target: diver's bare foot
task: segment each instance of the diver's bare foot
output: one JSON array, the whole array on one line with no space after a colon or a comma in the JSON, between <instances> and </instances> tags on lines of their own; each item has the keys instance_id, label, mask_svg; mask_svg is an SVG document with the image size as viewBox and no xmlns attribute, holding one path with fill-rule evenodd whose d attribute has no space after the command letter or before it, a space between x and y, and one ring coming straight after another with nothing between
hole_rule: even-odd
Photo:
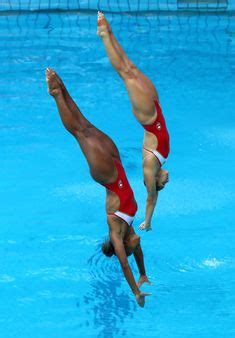
<instances>
[{"instance_id":1,"label":"diver's bare foot","mask_svg":"<svg viewBox=\"0 0 235 338\"><path fill-rule=\"evenodd\" d=\"M111 32L111 30L110 26L103 13L99 11L98 12L98 23L97 34L102 38L108 37Z\"/></svg>"},{"instance_id":2,"label":"diver's bare foot","mask_svg":"<svg viewBox=\"0 0 235 338\"><path fill-rule=\"evenodd\" d=\"M50 68L47 68L46 71L46 80L48 87L48 91L51 96L55 97L61 94L62 92L62 87L61 82L59 78L55 72Z\"/></svg>"}]
</instances>

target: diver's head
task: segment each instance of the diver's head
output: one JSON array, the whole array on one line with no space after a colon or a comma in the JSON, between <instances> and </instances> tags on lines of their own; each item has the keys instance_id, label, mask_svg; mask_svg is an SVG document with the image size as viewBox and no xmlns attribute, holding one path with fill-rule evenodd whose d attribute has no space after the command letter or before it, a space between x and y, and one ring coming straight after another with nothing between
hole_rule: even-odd
<instances>
[{"instance_id":1,"label":"diver's head","mask_svg":"<svg viewBox=\"0 0 235 338\"><path fill-rule=\"evenodd\" d=\"M110 239L107 239L103 242L102 247L102 251L104 254L105 255L108 257L110 257L114 255L115 253L115 252L112 242L111 243Z\"/></svg>"},{"instance_id":2,"label":"diver's head","mask_svg":"<svg viewBox=\"0 0 235 338\"><path fill-rule=\"evenodd\" d=\"M128 256L132 255L140 243L140 238L138 235L134 234L132 234L128 239L123 242L126 254ZM103 242L102 247L102 253L108 257L115 255L115 252L114 247L110 239L107 239Z\"/></svg>"},{"instance_id":3,"label":"diver's head","mask_svg":"<svg viewBox=\"0 0 235 338\"><path fill-rule=\"evenodd\" d=\"M162 190L169 181L169 172L167 170L161 169L160 170L157 176L156 181L156 190L158 191Z\"/></svg>"}]
</instances>

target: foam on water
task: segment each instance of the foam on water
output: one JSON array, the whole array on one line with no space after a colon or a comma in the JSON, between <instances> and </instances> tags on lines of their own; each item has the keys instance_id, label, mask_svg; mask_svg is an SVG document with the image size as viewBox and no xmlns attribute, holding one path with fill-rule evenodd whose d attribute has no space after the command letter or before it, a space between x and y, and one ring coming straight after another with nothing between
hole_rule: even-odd
<instances>
[{"instance_id":1,"label":"foam on water","mask_svg":"<svg viewBox=\"0 0 235 338\"><path fill-rule=\"evenodd\" d=\"M213 268L215 269L220 267L221 266L226 264L226 261L220 260L215 259L217 258L208 258L210 259L206 259L202 262L202 266L203 265L206 267Z\"/></svg>"}]
</instances>

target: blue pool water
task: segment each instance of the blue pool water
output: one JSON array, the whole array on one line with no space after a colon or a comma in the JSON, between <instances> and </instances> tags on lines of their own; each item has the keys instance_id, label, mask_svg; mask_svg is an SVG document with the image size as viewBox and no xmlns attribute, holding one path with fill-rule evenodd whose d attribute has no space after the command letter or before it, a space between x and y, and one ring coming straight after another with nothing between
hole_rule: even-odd
<instances>
[{"instance_id":1,"label":"blue pool water","mask_svg":"<svg viewBox=\"0 0 235 338\"><path fill-rule=\"evenodd\" d=\"M170 172L170 183L161 194L151 233L141 233L148 277L155 285L142 288L153 293L146 299L145 309L137 307L115 258L107 259L101 255L100 244L107 233L104 208L105 190L90 179L87 165L78 146L62 126L53 100L48 96L44 76L45 67L51 66L60 74L85 115L97 126L113 138L120 150L123 161L139 205L139 210L134 224L137 231L144 214L145 191L142 181L141 161L142 129L131 114L129 100L122 82L110 66L102 45L96 34L96 15L92 13L16 14L0 16L0 97L1 101L0 126L0 178L0 336L4 338L18 338L141 337L173 338L177 337L228 338L235 337L235 302L234 213L235 183L235 106L234 93L235 19L228 14L190 14L109 15L114 31L131 58L156 83L171 135L171 154L166 166ZM137 279L138 275L133 259L130 260Z\"/></svg>"}]
</instances>

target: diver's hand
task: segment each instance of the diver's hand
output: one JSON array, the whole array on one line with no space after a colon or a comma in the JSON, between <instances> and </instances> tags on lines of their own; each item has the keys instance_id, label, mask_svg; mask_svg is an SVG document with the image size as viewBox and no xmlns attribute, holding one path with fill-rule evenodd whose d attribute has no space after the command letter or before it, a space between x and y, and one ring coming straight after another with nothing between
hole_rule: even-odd
<instances>
[{"instance_id":1,"label":"diver's hand","mask_svg":"<svg viewBox=\"0 0 235 338\"><path fill-rule=\"evenodd\" d=\"M142 284L146 283L150 285L153 285L149 280L147 276L145 275L141 275L137 284L137 285L139 288Z\"/></svg>"},{"instance_id":2,"label":"diver's hand","mask_svg":"<svg viewBox=\"0 0 235 338\"><path fill-rule=\"evenodd\" d=\"M136 299L137 302L140 307L144 307L145 303L145 298L146 296L150 296L152 294L150 293L143 293L141 292L135 295Z\"/></svg>"},{"instance_id":3,"label":"diver's hand","mask_svg":"<svg viewBox=\"0 0 235 338\"><path fill-rule=\"evenodd\" d=\"M139 227L140 230L144 230L148 231L152 230L151 224L146 224L145 220L144 223L143 221Z\"/></svg>"}]
</instances>

